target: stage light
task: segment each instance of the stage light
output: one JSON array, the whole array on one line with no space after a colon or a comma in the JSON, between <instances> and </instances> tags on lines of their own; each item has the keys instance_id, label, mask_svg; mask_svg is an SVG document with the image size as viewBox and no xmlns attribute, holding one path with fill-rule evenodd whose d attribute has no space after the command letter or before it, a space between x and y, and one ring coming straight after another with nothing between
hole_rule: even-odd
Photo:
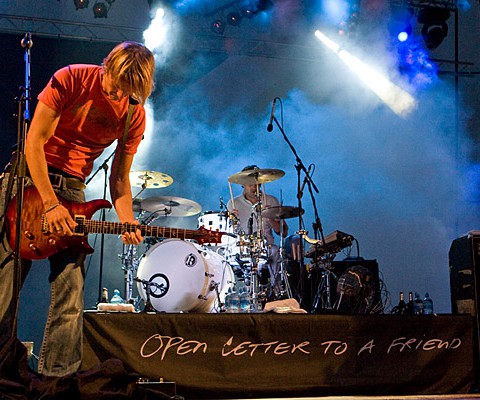
<instances>
[{"instance_id":1,"label":"stage light","mask_svg":"<svg viewBox=\"0 0 480 400\"><path fill-rule=\"evenodd\" d=\"M404 42L408 40L408 39L412 33L413 27L409 24L405 26L403 30L402 30L398 33L397 38L400 42Z\"/></svg>"},{"instance_id":2,"label":"stage light","mask_svg":"<svg viewBox=\"0 0 480 400\"><path fill-rule=\"evenodd\" d=\"M225 28L225 24L222 20L218 19L217 19L213 21L210 27L212 32L222 35L224 32Z\"/></svg>"},{"instance_id":3,"label":"stage light","mask_svg":"<svg viewBox=\"0 0 480 400\"><path fill-rule=\"evenodd\" d=\"M245 2L239 6L239 9L242 17L245 18L252 19L255 14L254 8L250 2Z\"/></svg>"},{"instance_id":4,"label":"stage light","mask_svg":"<svg viewBox=\"0 0 480 400\"><path fill-rule=\"evenodd\" d=\"M88 7L89 1L90 0L74 0L74 4L77 10L80 9L84 9Z\"/></svg>"},{"instance_id":5,"label":"stage light","mask_svg":"<svg viewBox=\"0 0 480 400\"><path fill-rule=\"evenodd\" d=\"M403 90L373 68L369 66L346 50L342 48L335 42L321 32L317 30L314 35L327 47L334 52L355 75L363 82L396 114L402 116L408 115L415 107L417 103L415 99L407 92Z\"/></svg>"},{"instance_id":6,"label":"stage light","mask_svg":"<svg viewBox=\"0 0 480 400\"><path fill-rule=\"evenodd\" d=\"M102 2L96 2L93 7L93 11L95 19L96 18L107 18L108 12L107 6Z\"/></svg>"},{"instance_id":7,"label":"stage light","mask_svg":"<svg viewBox=\"0 0 480 400\"><path fill-rule=\"evenodd\" d=\"M227 23L233 26L237 26L241 23L242 17L239 12L233 11L234 12L230 12L227 16Z\"/></svg>"},{"instance_id":8,"label":"stage light","mask_svg":"<svg viewBox=\"0 0 480 400\"><path fill-rule=\"evenodd\" d=\"M421 31L426 46L428 50L436 49L441 44L448 34L448 27L446 23L450 15L449 10L440 8L430 7L423 7L419 12L417 18L418 23L424 24Z\"/></svg>"},{"instance_id":9,"label":"stage light","mask_svg":"<svg viewBox=\"0 0 480 400\"><path fill-rule=\"evenodd\" d=\"M391 17L388 25L391 36L397 39L398 41L403 42L407 41L412 33L413 29L410 21L414 14L414 10L410 7L399 6L393 5L391 11Z\"/></svg>"}]
</instances>

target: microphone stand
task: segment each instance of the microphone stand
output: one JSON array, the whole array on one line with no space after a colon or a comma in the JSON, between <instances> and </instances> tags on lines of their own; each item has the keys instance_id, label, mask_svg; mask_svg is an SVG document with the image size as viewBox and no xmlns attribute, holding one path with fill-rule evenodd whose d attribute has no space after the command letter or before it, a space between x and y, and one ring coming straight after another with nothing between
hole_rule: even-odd
<instances>
[{"instance_id":1,"label":"microphone stand","mask_svg":"<svg viewBox=\"0 0 480 400\"><path fill-rule=\"evenodd\" d=\"M105 236L102 232L101 236L100 255L99 280L99 290L98 303L100 303L102 298L103 288L103 266L104 254ZM108 162L115 153L115 151L113 151L108 158L104 160L104 161L93 174L89 178L86 182L87 186L91 181L101 170L105 170L104 180L104 184L103 199L106 200L107 180ZM105 223L106 217L106 213L105 209L101 209L101 221Z\"/></svg>"},{"instance_id":2,"label":"microphone stand","mask_svg":"<svg viewBox=\"0 0 480 400\"><path fill-rule=\"evenodd\" d=\"M284 139L294 154L296 161L295 168L297 172L297 198L299 210L303 210L302 205L303 190L301 182L301 172L303 171L305 175L305 180L307 184L313 188L316 193L320 193L312 179L309 172L298 155L296 150L288 138L283 128L280 124L277 118L273 115L273 120L281 132ZM301 298L299 302L304 303L305 291L304 283L305 275L304 252L303 238L299 241L300 265L299 293ZM304 232L304 227L302 213L301 211L298 216L299 226L299 230L298 234ZM322 228L320 229L323 244L325 242Z\"/></svg>"},{"instance_id":3,"label":"microphone stand","mask_svg":"<svg viewBox=\"0 0 480 400\"><path fill-rule=\"evenodd\" d=\"M30 120L30 86L31 80L30 69L31 65L30 50L33 44L31 39L31 35L28 31L25 36L21 41L21 45L25 50L24 56L25 66L25 85L21 90L23 92L18 100L18 112L16 163L15 168L12 168L11 174L16 174L17 190L16 204L17 210L16 233L14 255L14 272L12 297L15 305L14 312L14 325L11 333L12 337L16 337L17 333L18 319L18 306L21 287L21 280L22 272L21 267L22 261L20 256L23 200L24 194L26 171L25 142ZM8 193L6 199L10 197Z\"/></svg>"}]
</instances>

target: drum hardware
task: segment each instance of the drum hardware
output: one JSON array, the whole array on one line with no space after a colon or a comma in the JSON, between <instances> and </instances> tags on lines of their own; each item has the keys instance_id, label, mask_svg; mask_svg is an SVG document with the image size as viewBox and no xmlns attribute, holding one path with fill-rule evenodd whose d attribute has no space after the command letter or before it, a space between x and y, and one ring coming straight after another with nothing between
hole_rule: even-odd
<instances>
[{"instance_id":1,"label":"drum hardware","mask_svg":"<svg viewBox=\"0 0 480 400\"><path fill-rule=\"evenodd\" d=\"M289 206L277 206L264 209L262 212L263 217L275 220L280 221L280 269L279 273L280 277L280 288L279 299L292 298L293 296L285 266L285 254L284 231L284 220L287 219L297 217L304 214L304 210L297 207Z\"/></svg>"},{"instance_id":2,"label":"drum hardware","mask_svg":"<svg viewBox=\"0 0 480 400\"><path fill-rule=\"evenodd\" d=\"M137 278L134 278L134 281L141 283L144 289L146 294L146 298L144 306L143 312L156 312L156 311L151 302L151 294L152 292L151 287L153 286L157 286L161 291L161 287L157 283Z\"/></svg>"},{"instance_id":3,"label":"drum hardware","mask_svg":"<svg viewBox=\"0 0 480 400\"><path fill-rule=\"evenodd\" d=\"M219 287L219 283L212 281L211 280L210 289L211 291L215 290L217 304L218 306L218 312L225 312L225 304L221 299Z\"/></svg>"},{"instance_id":4,"label":"drum hardware","mask_svg":"<svg viewBox=\"0 0 480 400\"><path fill-rule=\"evenodd\" d=\"M244 271L244 280L249 283L250 307L250 312L260 312L263 308L263 304L266 298L265 286L261 284L259 274L259 267L261 260L268 260L268 247L263 235L264 226L262 213L265 202L265 190L261 190L261 185L275 180L284 176L286 172L276 169L261 169L257 168L242 171L233 175L228 178L232 206L235 210L235 204L231 184L234 183L244 185L256 185L256 200L252 206L251 216L248 222L248 235L243 232L239 232L239 239L236 244L239 247L240 255L234 257L243 271L246 264L245 262L239 262L242 256L248 256L250 269L249 273ZM253 221L255 217L257 228L255 234L253 231ZM275 277L271 274L271 281L274 281Z\"/></svg>"},{"instance_id":5,"label":"drum hardware","mask_svg":"<svg viewBox=\"0 0 480 400\"><path fill-rule=\"evenodd\" d=\"M193 216L201 212L202 208L199 204L191 200L172 196L163 196L159 197L152 197L144 199L141 203L141 206L144 210L164 216L181 217Z\"/></svg>"},{"instance_id":6,"label":"drum hardware","mask_svg":"<svg viewBox=\"0 0 480 400\"><path fill-rule=\"evenodd\" d=\"M123 244L123 250L121 256L120 254L121 261L123 265L122 269L124 272L125 277L124 280L124 298L127 303L134 303L135 299L133 297L133 284L134 274L138 266L138 261L136 257L136 246Z\"/></svg>"}]
</instances>

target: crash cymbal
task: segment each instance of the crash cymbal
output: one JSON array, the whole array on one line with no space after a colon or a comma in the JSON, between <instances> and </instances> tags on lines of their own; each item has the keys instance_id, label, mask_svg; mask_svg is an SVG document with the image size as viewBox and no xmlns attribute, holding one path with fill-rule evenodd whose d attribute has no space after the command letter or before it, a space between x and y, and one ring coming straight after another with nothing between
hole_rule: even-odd
<instances>
[{"instance_id":1,"label":"crash cymbal","mask_svg":"<svg viewBox=\"0 0 480 400\"><path fill-rule=\"evenodd\" d=\"M274 219L278 220L282 219L286 219L296 217L303 214L304 210L297 207L289 206L278 206L274 207L267 208L262 211L262 216L266 218Z\"/></svg>"},{"instance_id":2,"label":"crash cymbal","mask_svg":"<svg viewBox=\"0 0 480 400\"><path fill-rule=\"evenodd\" d=\"M181 217L193 216L201 212L202 208L199 204L191 200L178 197L168 196L162 196L160 197L152 197L144 199L141 204L141 208L146 211L166 216Z\"/></svg>"},{"instance_id":3,"label":"crash cymbal","mask_svg":"<svg viewBox=\"0 0 480 400\"><path fill-rule=\"evenodd\" d=\"M164 173L152 171L131 171L129 174L130 182L131 186L145 188L161 188L169 186L173 183L173 178L168 175Z\"/></svg>"},{"instance_id":4,"label":"crash cymbal","mask_svg":"<svg viewBox=\"0 0 480 400\"><path fill-rule=\"evenodd\" d=\"M243 185L248 184L261 184L273 181L278 179L284 176L285 172L281 170L277 169L256 169L250 170L242 171L230 176L228 179L229 182Z\"/></svg>"}]
</instances>

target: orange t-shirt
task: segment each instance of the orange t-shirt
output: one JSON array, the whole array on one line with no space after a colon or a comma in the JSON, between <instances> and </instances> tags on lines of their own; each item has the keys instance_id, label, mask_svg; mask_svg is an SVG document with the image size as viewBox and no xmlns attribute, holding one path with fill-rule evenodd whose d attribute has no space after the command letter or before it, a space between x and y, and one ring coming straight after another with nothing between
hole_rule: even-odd
<instances>
[{"instance_id":1,"label":"orange t-shirt","mask_svg":"<svg viewBox=\"0 0 480 400\"><path fill-rule=\"evenodd\" d=\"M47 164L84 180L92 172L94 160L109 146L118 139L117 151L121 151L121 146L129 104L128 96L117 101L109 100L102 90L101 80L102 74L102 66L77 64L62 68L55 73L48 84L38 96L41 102L60 113L60 118L54 134L45 145L45 151ZM145 129L145 108L138 103L134 109L124 150L128 154L135 154Z\"/></svg>"}]
</instances>

